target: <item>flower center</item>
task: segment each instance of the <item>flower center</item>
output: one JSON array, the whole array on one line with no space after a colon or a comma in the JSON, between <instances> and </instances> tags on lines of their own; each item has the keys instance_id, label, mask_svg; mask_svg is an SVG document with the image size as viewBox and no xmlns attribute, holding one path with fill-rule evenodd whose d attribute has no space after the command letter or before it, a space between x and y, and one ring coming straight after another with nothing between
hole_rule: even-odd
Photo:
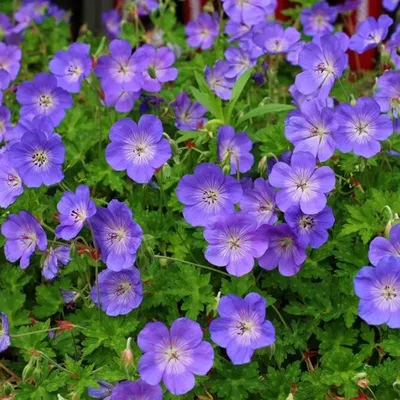
<instances>
[{"instance_id":1,"label":"flower center","mask_svg":"<svg viewBox=\"0 0 400 400\"><path fill-rule=\"evenodd\" d=\"M29 246L33 243L35 243L37 238L36 239L36 234L33 232L29 232L31 233L25 233L21 235L20 234L20 239L23 243L24 245Z\"/></svg>"},{"instance_id":2,"label":"flower center","mask_svg":"<svg viewBox=\"0 0 400 400\"><path fill-rule=\"evenodd\" d=\"M228 240L228 246L230 250L235 249L237 249L241 247L241 241L239 237L235 236L231 236Z\"/></svg>"},{"instance_id":3,"label":"flower center","mask_svg":"<svg viewBox=\"0 0 400 400\"><path fill-rule=\"evenodd\" d=\"M279 245L282 250L288 250L291 246L292 248L293 243L292 238L288 237L284 237L279 240Z\"/></svg>"},{"instance_id":4,"label":"flower center","mask_svg":"<svg viewBox=\"0 0 400 400\"><path fill-rule=\"evenodd\" d=\"M165 354L167 357L167 361L169 362L173 360L174 360L178 361L180 357L179 351L175 348L173 347L169 347L165 353Z\"/></svg>"},{"instance_id":5,"label":"flower center","mask_svg":"<svg viewBox=\"0 0 400 400\"><path fill-rule=\"evenodd\" d=\"M371 41L378 44L381 40L380 35L376 32L372 32L368 35L367 39Z\"/></svg>"},{"instance_id":6,"label":"flower center","mask_svg":"<svg viewBox=\"0 0 400 400\"><path fill-rule=\"evenodd\" d=\"M311 229L314 225L314 221L313 217L308 215L305 215L301 217L299 223L300 227L301 227L306 230Z\"/></svg>"},{"instance_id":7,"label":"flower center","mask_svg":"<svg viewBox=\"0 0 400 400\"><path fill-rule=\"evenodd\" d=\"M367 130L368 124L364 124L358 123L360 124L356 126L356 132L359 136L363 136L368 135L368 128Z\"/></svg>"},{"instance_id":8,"label":"flower center","mask_svg":"<svg viewBox=\"0 0 400 400\"><path fill-rule=\"evenodd\" d=\"M139 157L143 155L147 152L147 146L143 143L137 143L133 149L133 153L137 156Z\"/></svg>"},{"instance_id":9,"label":"flower center","mask_svg":"<svg viewBox=\"0 0 400 400\"><path fill-rule=\"evenodd\" d=\"M157 75L156 76L156 71L155 67L151 66L149 66L148 69L148 73L151 78L155 79Z\"/></svg>"},{"instance_id":10,"label":"flower center","mask_svg":"<svg viewBox=\"0 0 400 400\"><path fill-rule=\"evenodd\" d=\"M7 179L7 185L14 188L17 187L21 186L21 182L22 184L20 177L16 175L8 174Z\"/></svg>"},{"instance_id":11,"label":"flower center","mask_svg":"<svg viewBox=\"0 0 400 400\"><path fill-rule=\"evenodd\" d=\"M127 235L125 231L121 228L109 233L108 232L108 236L112 243L113 242L117 240L119 242L125 239Z\"/></svg>"},{"instance_id":12,"label":"flower center","mask_svg":"<svg viewBox=\"0 0 400 400\"><path fill-rule=\"evenodd\" d=\"M275 38L274 43L273 47L274 51L280 51L281 49L281 41L279 39L276 39Z\"/></svg>"},{"instance_id":13,"label":"flower center","mask_svg":"<svg viewBox=\"0 0 400 400\"><path fill-rule=\"evenodd\" d=\"M126 65L120 64L119 66L118 73L123 75L127 75L129 73L129 69L128 65Z\"/></svg>"},{"instance_id":14,"label":"flower center","mask_svg":"<svg viewBox=\"0 0 400 400\"><path fill-rule=\"evenodd\" d=\"M319 63L315 68L315 72L322 73L320 74L324 73L328 75L334 75L334 70L333 66L332 66L327 63Z\"/></svg>"},{"instance_id":15,"label":"flower center","mask_svg":"<svg viewBox=\"0 0 400 400\"><path fill-rule=\"evenodd\" d=\"M265 212L270 212L272 210L273 206L271 202L267 202L266 204L260 204L258 210L258 211L262 213Z\"/></svg>"},{"instance_id":16,"label":"flower center","mask_svg":"<svg viewBox=\"0 0 400 400\"><path fill-rule=\"evenodd\" d=\"M219 195L218 191L212 189L208 189L203 192L203 200L208 204L212 204L216 203L219 199Z\"/></svg>"},{"instance_id":17,"label":"flower center","mask_svg":"<svg viewBox=\"0 0 400 400\"><path fill-rule=\"evenodd\" d=\"M325 24L325 17L322 15L321 14L317 14L314 18L314 21L318 27L323 27Z\"/></svg>"},{"instance_id":18,"label":"flower center","mask_svg":"<svg viewBox=\"0 0 400 400\"><path fill-rule=\"evenodd\" d=\"M124 281L116 288L115 293L116 295L120 296L131 291L132 285L130 282Z\"/></svg>"},{"instance_id":19,"label":"flower center","mask_svg":"<svg viewBox=\"0 0 400 400\"><path fill-rule=\"evenodd\" d=\"M48 163L48 156L46 152L42 150L41 150L32 154L32 161L33 165L40 167Z\"/></svg>"},{"instance_id":20,"label":"flower center","mask_svg":"<svg viewBox=\"0 0 400 400\"><path fill-rule=\"evenodd\" d=\"M83 72L81 68L77 65L73 64L71 64L67 67L67 71L68 75L79 77L82 73Z\"/></svg>"},{"instance_id":21,"label":"flower center","mask_svg":"<svg viewBox=\"0 0 400 400\"><path fill-rule=\"evenodd\" d=\"M237 331L237 335L243 336L245 334L252 331L253 327L253 325L249 322L241 321L236 325Z\"/></svg>"},{"instance_id":22,"label":"flower center","mask_svg":"<svg viewBox=\"0 0 400 400\"><path fill-rule=\"evenodd\" d=\"M43 108L50 108L53 104L53 100L51 96L50 95L42 94L39 98L39 106Z\"/></svg>"},{"instance_id":23,"label":"flower center","mask_svg":"<svg viewBox=\"0 0 400 400\"><path fill-rule=\"evenodd\" d=\"M328 135L328 132L322 127L313 126L313 127L310 132L312 137L319 136L321 138L326 135Z\"/></svg>"},{"instance_id":24,"label":"flower center","mask_svg":"<svg viewBox=\"0 0 400 400\"><path fill-rule=\"evenodd\" d=\"M307 188L307 180L301 179L303 180L301 180L296 183L297 189L302 189L300 190L305 191Z\"/></svg>"},{"instance_id":25,"label":"flower center","mask_svg":"<svg viewBox=\"0 0 400 400\"><path fill-rule=\"evenodd\" d=\"M381 295L385 301L390 301L394 300L397 296L398 295L397 290L398 289L394 287L389 285L385 285L383 288Z\"/></svg>"},{"instance_id":26,"label":"flower center","mask_svg":"<svg viewBox=\"0 0 400 400\"><path fill-rule=\"evenodd\" d=\"M73 209L70 214L72 218L76 221L83 222L86 220L86 214L84 211L77 208L78 209Z\"/></svg>"}]
</instances>

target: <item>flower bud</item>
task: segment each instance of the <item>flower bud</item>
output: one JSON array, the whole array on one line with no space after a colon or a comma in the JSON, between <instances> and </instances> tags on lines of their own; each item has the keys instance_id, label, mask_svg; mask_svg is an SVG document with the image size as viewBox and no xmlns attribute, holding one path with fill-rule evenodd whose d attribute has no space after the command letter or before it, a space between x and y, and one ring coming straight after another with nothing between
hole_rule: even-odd
<instances>
[{"instance_id":1,"label":"flower bud","mask_svg":"<svg viewBox=\"0 0 400 400\"><path fill-rule=\"evenodd\" d=\"M261 174L259 175L264 175L265 171L266 173L267 165L267 156L263 156L260 160L258 164L258 172Z\"/></svg>"},{"instance_id":2,"label":"flower bud","mask_svg":"<svg viewBox=\"0 0 400 400\"><path fill-rule=\"evenodd\" d=\"M132 338L130 336L127 341L127 345L125 350L123 351L121 355L121 359L125 365L125 367L127 367L133 364L134 357L131 348L131 342Z\"/></svg>"},{"instance_id":3,"label":"flower bud","mask_svg":"<svg viewBox=\"0 0 400 400\"><path fill-rule=\"evenodd\" d=\"M294 400L294 396L291 392L288 397L287 396L286 400Z\"/></svg>"},{"instance_id":4,"label":"flower bud","mask_svg":"<svg viewBox=\"0 0 400 400\"><path fill-rule=\"evenodd\" d=\"M29 361L27 365L24 368L22 373L22 377L25 382L30 376L31 378L34 368L34 358L32 357Z\"/></svg>"}]
</instances>

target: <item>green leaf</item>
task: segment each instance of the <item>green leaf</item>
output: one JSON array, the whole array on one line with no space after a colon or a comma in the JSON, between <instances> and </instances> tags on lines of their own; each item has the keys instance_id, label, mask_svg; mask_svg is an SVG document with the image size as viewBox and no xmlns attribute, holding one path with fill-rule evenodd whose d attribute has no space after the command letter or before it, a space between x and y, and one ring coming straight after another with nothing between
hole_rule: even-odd
<instances>
[{"instance_id":1,"label":"green leaf","mask_svg":"<svg viewBox=\"0 0 400 400\"><path fill-rule=\"evenodd\" d=\"M202 92L194 87L190 87L191 92L197 101L202 105L212 114L218 119L223 120L224 118L222 109L221 100L214 95L210 93Z\"/></svg>"},{"instance_id":2,"label":"green leaf","mask_svg":"<svg viewBox=\"0 0 400 400\"><path fill-rule=\"evenodd\" d=\"M58 286L45 286L43 285L36 288L36 295L37 305L33 308L33 312L36 317L41 318L45 318L51 316L55 314L61 310L63 305L63 300Z\"/></svg>"},{"instance_id":3,"label":"green leaf","mask_svg":"<svg viewBox=\"0 0 400 400\"><path fill-rule=\"evenodd\" d=\"M233 110L243 91L245 87L253 72L253 67L245 72L239 77L234 86L232 90L232 94L227 106L225 116L225 123L230 125L230 121Z\"/></svg>"},{"instance_id":4,"label":"green leaf","mask_svg":"<svg viewBox=\"0 0 400 400\"><path fill-rule=\"evenodd\" d=\"M266 105L261 105L245 114L245 115L241 117L237 123L237 125L239 125L244 122L252 118L264 116L272 113L276 113L287 112L295 109L295 107L291 105L285 104L264 104Z\"/></svg>"}]
</instances>

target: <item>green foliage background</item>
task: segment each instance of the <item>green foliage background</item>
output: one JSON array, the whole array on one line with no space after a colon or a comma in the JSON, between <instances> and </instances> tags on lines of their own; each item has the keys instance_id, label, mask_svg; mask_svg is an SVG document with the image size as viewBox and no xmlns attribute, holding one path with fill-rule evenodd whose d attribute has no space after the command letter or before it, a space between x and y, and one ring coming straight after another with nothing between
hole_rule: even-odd
<instances>
[{"instance_id":1,"label":"green foliage background","mask_svg":"<svg viewBox=\"0 0 400 400\"><path fill-rule=\"evenodd\" d=\"M29 189L7 210L0 210L0 223L10 214L25 209L50 228L55 228L54 211L64 190L82 183L89 185L97 205L103 205L114 198L127 202L145 233L137 264L141 271L145 293L144 301L138 309L123 317L109 317L96 308L88 296L99 264L86 254L75 254L72 262L63 269L55 282L49 283L40 276L42 257L36 256L26 272L8 263L0 253L0 310L8 314L13 334L36 333L12 338L12 349L0 355L0 394L14 394L16 399L55 399L58 393L68 399L88 399L86 387L96 385L97 378L112 381L138 378L136 367L141 353L134 343L134 365L125 368L119 359L129 336L135 344L137 334L148 321L159 320L169 324L181 315L196 320L205 328L216 314L217 296L232 293L242 296L250 292L257 292L268 299L267 315L276 327L277 339L275 346L257 351L249 365L233 366L222 349L215 346L215 365L207 377L198 377L195 389L181 399L278 399L315 400L363 398L360 394L381 400L400 399L400 332L385 327L369 327L357 317L357 299L353 290L353 278L361 267L368 264L368 244L374 236L383 235L388 219L385 205L400 213L400 160L383 152L369 161L352 155L339 154L327 163L338 174L337 187L328 199L337 220L328 242L318 250L311 250L299 274L291 278L281 277L277 271L268 272L256 267L253 272L241 278L230 277L186 263L191 262L213 268L204 258L205 243L201 230L190 227L182 218L182 207L175 195L176 183L185 174L192 173L194 166L203 161L216 162L216 131L221 124L229 124L248 133L254 142L255 166L267 154L279 155L292 147L284 136L284 118L291 107L287 88L293 81L297 70L281 62L278 70L269 70L266 84L258 88L247 73L236 83L232 100L224 104L209 91L202 77L203 68L222 58L227 44L221 35L212 51L197 53L185 46L183 27L177 24L172 4L153 17L154 23L165 31L165 40L183 46L183 57L175 63L179 70L178 81L165 85L160 96L166 99L160 108L151 110L162 118L165 132L173 139L174 157L157 175L157 185L139 185L109 167L103 157L110 126L121 117L139 118L138 107L128 114L118 114L102 105L98 94L99 82L92 76L79 95L74 95L74 106L58 129L67 150L65 169L66 177L62 184L51 188ZM29 27L23 43L23 58L19 81L31 79L37 72L48 70L47 65L55 52L69 45L68 25L47 19L42 25ZM190 90L192 96L208 108L210 122L200 132L177 131L169 104L181 90ZM355 83L343 82L346 92L356 97L372 94L375 73L358 76ZM79 327L58 334L51 340L46 330L57 326L58 320L68 320ZM63 305L60 289L77 291L79 295L74 309ZM78 39L91 44L93 53L107 51L99 47L102 41L87 31ZM14 123L20 118L14 92L5 93L4 103L12 110ZM122 36L136 45L133 24L125 24ZM400 151L400 142L397 134L384 144L385 148ZM339 86L332 92L341 102L346 99ZM190 150L183 144L189 139L194 140L198 151ZM255 178L266 172L255 169L248 175ZM1 2L1 10L9 11L10 2ZM360 378L368 380L368 388L363 387ZM166 392L165 399L175 398Z\"/></svg>"}]
</instances>

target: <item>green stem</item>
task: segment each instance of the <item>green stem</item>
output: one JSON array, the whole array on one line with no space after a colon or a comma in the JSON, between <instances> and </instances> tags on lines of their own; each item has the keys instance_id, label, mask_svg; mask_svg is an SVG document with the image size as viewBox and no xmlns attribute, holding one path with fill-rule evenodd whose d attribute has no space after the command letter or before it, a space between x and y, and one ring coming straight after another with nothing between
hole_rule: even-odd
<instances>
[{"instance_id":1,"label":"green stem","mask_svg":"<svg viewBox=\"0 0 400 400\"><path fill-rule=\"evenodd\" d=\"M368 385L367 388L369 392L370 392L374 399L374 400L378 400L376 396L372 390Z\"/></svg>"},{"instance_id":2,"label":"green stem","mask_svg":"<svg viewBox=\"0 0 400 400\"><path fill-rule=\"evenodd\" d=\"M49 226L43 221L42 220L41 225L51 232L51 233L55 234L55 230Z\"/></svg>"},{"instance_id":3,"label":"green stem","mask_svg":"<svg viewBox=\"0 0 400 400\"><path fill-rule=\"evenodd\" d=\"M158 255L154 255L155 258L158 258L165 259L182 263L194 266L216 272L222 275L230 277L230 275L229 274L211 267L206 266L201 264L194 263L184 260L166 256Z\"/></svg>"},{"instance_id":4,"label":"green stem","mask_svg":"<svg viewBox=\"0 0 400 400\"><path fill-rule=\"evenodd\" d=\"M70 374L73 374L73 372L63 367L55 361L49 357L44 353L40 351L39 350L40 355L55 366L61 370Z\"/></svg>"},{"instance_id":5,"label":"green stem","mask_svg":"<svg viewBox=\"0 0 400 400\"><path fill-rule=\"evenodd\" d=\"M169 208L165 198L165 194L161 179L157 174L156 176L161 194L161 202L164 204L171 219L172 220L174 220L171 210ZM198 263L197 259L194 256L191 250L187 245L186 242L179 231L178 227L176 227L175 230L179 237L182 243L188 252L195 263Z\"/></svg>"},{"instance_id":6,"label":"green stem","mask_svg":"<svg viewBox=\"0 0 400 400\"><path fill-rule=\"evenodd\" d=\"M345 89L341 80L341 78L338 78L338 81L344 94L346 102L350 102L350 100Z\"/></svg>"},{"instance_id":7,"label":"green stem","mask_svg":"<svg viewBox=\"0 0 400 400\"><path fill-rule=\"evenodd\" d=\"M278 310L273 304L270 305L271 307L275 312L278 316L281 321L286 328L290 328L289 327L283 317Z\"/></svg>"}]
</instances>

